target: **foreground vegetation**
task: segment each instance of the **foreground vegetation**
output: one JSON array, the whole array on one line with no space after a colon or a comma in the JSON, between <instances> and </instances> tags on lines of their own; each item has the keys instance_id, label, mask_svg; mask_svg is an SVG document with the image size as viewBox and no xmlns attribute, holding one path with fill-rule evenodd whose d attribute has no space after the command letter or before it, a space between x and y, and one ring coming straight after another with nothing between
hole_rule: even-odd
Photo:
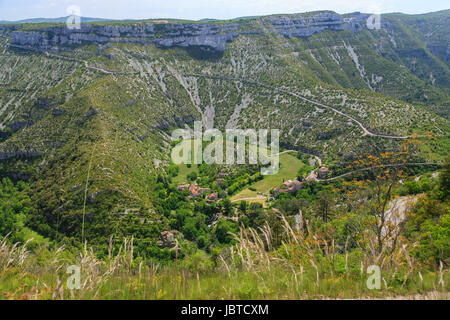
<instances>
[{"instance_id":1,"label":"foreground vegetation","mask_svg":"<svg viewBox=\"0 0 450 320\"><path fill-rule=\"evenodd\" d=\"M24 246L10 246L3 240L0 244L0 290L2 299L307 299L382 298L399 296L406 298L448 299L448 285L450 278L448 270L440 268L436 271L417 269L416 260L411 260L409 248L397 250L390 259L383 259L382 286L380 290L370 290L367 286L367 266L373 264L376 257L360 251L340 254L335 246L330 247L324 256L318 245L310 245L290 229L292 240L275 251L266 252L267 241L256 234L254 230L240 233L235 247L215 261L207 261L200 255L195 255L188 260L176 262L169 266L161 266L134 258L133 241L125 242L119 251L100 261L87 245L80 254L75 255L62 248L50 252L46 250L31 255ZM81 267L80 289L69 290L67 286L68 277L67 268L74 264ZM267 226L264 230L266 235L272 231Z\"/></svg>"},{"instance_id":2,"label":"foreground vegetation","mask_svg":"<svg viewBox=\"0 0 450 320\"><path fill-rule=\"evenodd\" d=\"M450 256L450 213L449 208L450 158L436 181L428 178L409 179L402 185L395 181L403 175L401 170L384 167L375 180L342 183L342 190L333 190L339 197L333 197L327 188L311 195L313 200L310 205L304 199L286 195L285 199L278 199L273 207L267 210L256 204L246 205L243 201L238 209L240 228L231 233L223 224L230 221L222 219L213 229L215 233L205 233L186 220L182 229L186 239L179 238L177 245L169 250L173 260L158 263L154 258L143 256L132 238L117 244L112 237L107 246L107 255L85 243L83 247L61 247L54 243L29 241L23 245L10 241L13 233L0 241L0 290L2 299L326 299L365 298L448 299L450 274L448 268ZM398 224L385 212L386 199L395 199L402 194L408 194L417 201L409 208L405 221ZM379 288L369 289L372 273L370 266L379 266L381 273ZM69 289L68 284L75 284L72 271L68 268L74 265L81 269L79 289ZM200 241L211 240L216 236L219 242L206 245ZM375 162L381 159L369 155L367 162ZM394 155L383 154L383 158L395 159Z\"/></svg>"}]
</instances>

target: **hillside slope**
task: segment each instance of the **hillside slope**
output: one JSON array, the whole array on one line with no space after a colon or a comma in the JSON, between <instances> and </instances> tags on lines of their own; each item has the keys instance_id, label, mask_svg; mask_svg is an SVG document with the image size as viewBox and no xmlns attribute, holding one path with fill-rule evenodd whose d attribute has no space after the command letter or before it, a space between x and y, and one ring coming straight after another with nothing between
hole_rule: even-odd
<instances>
[{"instance_id":1,"label":"hillside slope","mask_svg":"<svg viewBox=\"0 0 450 320\"><path fill-rule=\"evenodd\" d=\"M438 141L427 144L420 156L429 160L440 160L448 153L448 133L449 74L448 49L444 55L443 42L450 11L429 16L385 15L382 30L368 30L364 23L368 15L356 14L342 16L329 12L263 17L230 22L154 24L146 21L130 25L108 23L84 25L81 31L67 31L63 26L33 25L0 27L0 147L1 175L19 179L31 179L34 197L36 226L49 225L39 231L52 237L80 234L82 220L86 216L89 226L88 237L92 239L118 232L156 238L167 222L152 206L155 195L152 189L158 176L169 164L170 134L173 129L191 126L195 120L201 120L206 128L276 128L281 130L282 147L319 155L328 162L347 162L363 152L379 152L393 149L404 138L414 133L420 136L432 131ZM141 215L126 215L127 209L136 209ZM439 35L431 30L432 25L439 27Z\"/></svg>"}]
</instances>

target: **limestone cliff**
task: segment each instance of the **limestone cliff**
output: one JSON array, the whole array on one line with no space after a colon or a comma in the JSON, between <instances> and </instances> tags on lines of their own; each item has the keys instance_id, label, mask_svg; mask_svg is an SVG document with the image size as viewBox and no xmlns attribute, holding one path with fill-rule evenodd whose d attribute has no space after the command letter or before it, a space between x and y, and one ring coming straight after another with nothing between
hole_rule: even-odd
<instances>
[{"instance_id":1,"label":"limestone cliff","mask_svg":"<svg viewBox=\"0 0 450 320\"><path fill-rule=\"evenodd\" d=\"M110 25L103 26L87 24L82 24L80 29L69 29L64 25L47 28L39 28L32 31L16 31L12 33L12 45L44 51L59 47L64 47L86 43L102 44L108 42L126 42L153 43L159 47L206 47L221 52L225 51L227 42L233 41L235 37L241 34L270 32L279 34L286 37L306 37L327 30L338 30L351 29L356 30L363 25L368 16L356 13L344 20L342 16L333 12L321 12L313 14L305 15L301 14L285 16L276 16L264 17L257 20L246 20L221 24L209 23L196 23L181 24L176 23L158 24ZM254 21L260 21L265 27L263 31Z\"/></svg>"}]
</instances>

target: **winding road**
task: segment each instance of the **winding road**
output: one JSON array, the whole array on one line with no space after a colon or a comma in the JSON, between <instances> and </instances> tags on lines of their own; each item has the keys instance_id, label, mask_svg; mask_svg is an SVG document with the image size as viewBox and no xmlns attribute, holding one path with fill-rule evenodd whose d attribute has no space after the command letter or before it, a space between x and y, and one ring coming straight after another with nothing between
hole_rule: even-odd
<instances>
[{"instance_id":1,"label":"winding road","mask_svg":"<svg viewBox=\"0 0 450 320\"><path fill-rule=\"evenodd\" d=\"M231 200L232 203L237 202L243 201L260 200L267 200L267 197L259 196L257 197L242 198Z\"/></svg>"},{"instance_id":2,"label":"winding road","mask_svg":"<svg viewBox=\"0 0 450 320\"><path fill-rule=\"evenodd\" d=\"M328 182L340 179L353 174L359 172L367 171L376 168L386 167L405 166L426 165L434 165L436 166L441 164L437 163L424 162L422 163L413 163L401 164L381 165L375 166L354 170L338 176L332 178L326 179L318 179L315 181L322 182ZM230 202L234 202L247 201L258 200L266 200L269 198L267 197L262 196L258 196L256 197L252 197L235 199ZM288 150L283 152L284 153L289 152L292 150Z\"/></svg>"},{"instance_id":3,"label":"winding road","mask_svg":"<svg viewBox=\"0 0 450 320\"><path fill-rule=\"evenodd\" d=\"M317 181L322 182L327 182L339 179L348 176L357 172L367 171L372 169L379 168L387 167L404 166L428 165L432 166L432 165L436 166L441 165L438 163L424 162L422 163L411 163L401 164L381 165L364 168L359 169L351 171L341 175L327 179L317 179Z\"/></svg>"},{"instance_id":4,"label":"winding road","mask_svg":"<svg viewBox=\"0 0 450 320\"><path fill-rule=\"evenodd\" d=\"M412 136L401 136L379 133L377 133L367 128L357 119L333 107L305 97L293 91L291 91L277 87L273 87L263 83L251 80L229 76L212 75L202 74L193 74L186 74L186 76L202 77L206 78L222 80L237 81L248 83L254 85L260 86L281 92L291 95L306 102L331 110L336 113L351 120L353 122L357 124L363 131L363 136L369 136L386 138L393 139L407 139ZM103 69L104 68L98 67L90 66L86 60L67 57L51 53L45 51L45 55L83 63L86 68L109 74L116 74L120 73L119 71ZM10 44L10 46L30 50L29 48Z\"/></svg>"},{"instance_id":5,"label":"winding road","mask_svg":"<svg viewBox=\"0 0 450 320\"><path fill-rule=\"evenodd\" d=\"M367 128L357 119L333 107L305 97L295 92L277 87L273 87L263 83L251 80L229 76L212 75L202 74L193 74L186 74L186 76L190 76L199 77L222 80L237 81L248 83L254 85L260 86L281 92L291 95L297 98L320 107L331 110L336 113L351 120L353 122L357 124L363 131L363 136L369 136L386 138L393 139L407 139L412 136L401 136L379 133L377 133ZM90 66L86 60L67 57L51 53L45 51L44 55L82 63L87 68L107 74L117 74L122 72L113 70L109 70L98 67ZM15 47L23 49L32 50L26 47L10 44L11 47Z\"/></svg>"},{"instance_id":6,"label":"winding road","mask_svg":"<svg viewBox=\"0 0 450 320\"><path fill-rule=\"evenodd\" d=\"M309 103L331 110L340 115L349 119L357 124L363 131L363 136L370 136L386 138L393 139L407 139L412 136L401 136L379 133L374 132L371 130L366 128L360 121L349 115L343 112L332 107L311 99L305 97L295 92L284 89L277 87L272 87L266 84L256 81L239 78L228 76L211 75L201 74L188 74L185 76L191 76L222 80L237 81L249 83L249 84L261 86L267 88L292 95Z\"/></svg>"}]
</instances>

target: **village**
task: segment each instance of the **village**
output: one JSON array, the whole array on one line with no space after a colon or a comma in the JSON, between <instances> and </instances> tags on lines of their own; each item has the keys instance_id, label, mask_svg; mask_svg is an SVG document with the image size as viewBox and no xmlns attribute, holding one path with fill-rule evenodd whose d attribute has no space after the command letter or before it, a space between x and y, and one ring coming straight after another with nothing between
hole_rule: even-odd
<instances>
[{"instance_id":1,"label":"village","mask_svg":"<svg viewBox=\"0 0 450 320\"><path fill-rule=\"evenodd\" d=\"M189 198L201 198L203 195L208 194L206 198L207 202L211 203L216 201L220 198L218 192L216 192L210 193L212 189L208 188L203 188L199 187L197 183L194 183L190 184L186 184L178 186L176 190L181 191L189 190L190 193Z\"/></svg>"},{"instance_id":2,"label":"village","mask_svg":"<svg viewBox=\"0 0 450 320\"><path fill-rule=\"evenodd\" d=\"M306 178L301 181L297 178L293 180L289 180L282 183L282 185L273 189L273 197L269 198L269 200L273 200L281 193L289 193L294 194L305 187L305 182L308 183L318 181L321 179L326 179L331 171L322 164L321 167L317 170L317 174L314 169L310 173Z\"/></svg>"},{"instance_id":3,"label":"village","mask_svg":"<svg viewBox=\"0 0 450 320\"><path fill-rule=\"evenodd\" d=\"M280 185L271 190L270 194L258 192L258 196L261 200L274 201L280 194L287 193L294 195L300 190L307 187L308 183L321 181L321 179L326 179L330 174L330 170L321 163L320 167L310 171L307 177L306 177L300 181L298 177L293 180L289 180L285 181ZM211 204L223 200L219 193L214 191L214 193L210 187L201 187L195 182L178 185L177 187L177 191L183 192L187 191L187 200L194 199L205 199L207 203ZM158 246L171 248L176 247L176 239L180 236L179 231L175 230L161 232ZM212 226L218 221L220 217L232 220L237 222L237 217L224 217L221 215L216 215L211 223ZM219 178L215 182L216 185L223 186L223 174L221 174Z\"/></svg>"},{"instance_id":4,"label":"village","mask_svg":"<svg viewBox=\"0 0 450 320\"><path fill-rule=\"evenodd\" d=\"M306 178L301 181L297 178L290 180L284 181L281 185L274 188L270 195L258 193L259 196L267 197L269 201L275 200L276 197L281 193L287 193L294 194L305 187L305 183L320 181L320 179L325 179L330 175L330 171L325 165L321 165L317 170L312 170ZM199 187L197 183L190 184L186 184L180 185L177 188L178 191L184 191L189 190L189 194L188 198L192 199L195 198L203 198L206 194L206 200L209 204L220 200L219 193L217 192L211 192L211 188L204 187L206 188ZM216 185L222 185L223 181L221 178L216 181Z\"/></svg>"}]
</instances>

